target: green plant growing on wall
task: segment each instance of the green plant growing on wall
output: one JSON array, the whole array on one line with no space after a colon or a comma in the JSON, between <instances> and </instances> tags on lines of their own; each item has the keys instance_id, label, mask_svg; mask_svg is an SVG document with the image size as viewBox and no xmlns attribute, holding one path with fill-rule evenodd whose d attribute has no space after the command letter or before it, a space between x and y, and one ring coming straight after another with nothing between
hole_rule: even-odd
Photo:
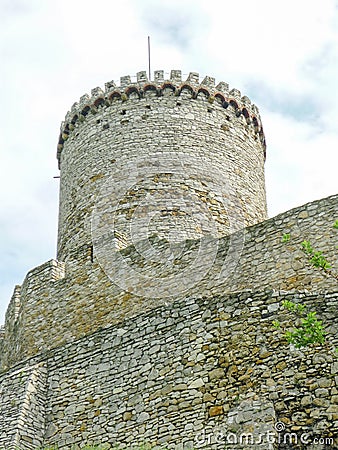
<instances>
[{"instance_id":1,"label":"green plant growing on wall","mask_svg":"<svg viewBox=\"0 0 338 450\"><path fill-rule=\"evenodd\" d=\"M287 331L286 335L288 342L294 344L296 348L301 348L301 347L316 343L322 344L325 342L325 338L322 323L322 321L318 320L316 316L316 312L309 312L305 318L301 319L301 325L293 331Z\"/></svg>"},{"instance_id":2,"label":"green plant growing on wall","mask_svg":"<svg viewBox=\"0 0 338 450\"><path fill-rule=\"evenodd\" d=\"M284 233L282 237L282 242L284 242L285 243L289 241L291 237L290 233Z\"/></svg>"},{"instance_id":3,"label":"green plant growing on wall","mask_svg":"<svg viewBox=\"0 0 338 450\"><path fill-rule=\"evenodd\" d=\"M320 268L327 270L332 268L331 264L329 263L323 255L321 251L315 251L312 246L310 242L305 240L306 241L303 241L301 245L303 250L308 256L312 265L315 267Z\"/></svg>"},{"instance_id":4,"label":"green plant growing on wall","mask_svg":"<svg viewBox=\"0 0 338 450\"><path fill-rule=\"evenodd\" d=\"M322 321L317 319L316 312L312 311L306 313L306 306L302 304L291 302L293 301L285 300L281 303L283 307L294 314L295 322L296 326L290 330L286 329L278 320L274 320L272 323L276 329L282 329L285 337L289 343L295 345L296 348L306 347L312 344L324 344L325 340L325 330L324 332Z\"/></svg>"},{"instance_id":5,"label":"green plant growing on wall","mask_svg":"<svg viewBox=\"0 0 338 450\"><path fill-rule=\"evenodd\" d=\"M301 243L301 247L303 251L307 256L310 262L313 267L318 268L322 270L327 274L337 279L338 279L338 275L332 271L332 264L327 260L322 251L315 250L312 245L310 241L305 240ZM285 243L289 242L291 239L291 233L284 233L282 237L282 242ZM332 226L334 229L338 229L338 220L336 220ZM336 248L338 249L338 245Z\"/></svg>"}]
</instances>

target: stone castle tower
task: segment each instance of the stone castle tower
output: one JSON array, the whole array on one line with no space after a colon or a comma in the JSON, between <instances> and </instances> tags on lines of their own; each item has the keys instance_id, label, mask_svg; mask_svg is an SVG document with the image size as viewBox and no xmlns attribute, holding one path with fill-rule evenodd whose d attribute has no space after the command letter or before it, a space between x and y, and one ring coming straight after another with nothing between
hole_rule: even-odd
<instances>
[{"instance_id":1,"label":"stone castle tower","mask_svg":"<svg viewBox=\"0 0 338 450\"><path fill-rule=\"evenodd\" d=\"M182 80L180 71L172 70L169 79L165 80L163 71L155 71L153 82L148 80L145 72L137 73L137 83L131 83L130 76L122 77L119 88L112 82L106 84L105 92L98 88L92 90L91 97L85 95L75 104L62 125L58 148L58 157L61 174L58 259L64 261L76 254L79 248L92 245L91 224L93 208L102 196L108 196L110 204L114 202L114 229L121 238L119 244L124 246L153 234L176 241L198 238L206 234L220 236L266 219L266 206L264 172L265 150L264 134L257 108L235 88L229 92L228 84L221 82L216 87L214 78L206 77L200 84L198 74L191 72L186 80ZM112 186L108 195L107 180L111 180ZM131 227L133 223L137 224L133 233Z\"/></svg>"},{"instance_id":2,"label":"stone castle tower","mask_svg":"<svg viewBox=\"0 0 338 450\"><path fill-rule=\"evenodd\" d=\"M88 444L126 445L148 442L152 445L168 444L169 448L223 448L225 443L216 436L253 430L257 434L292 430L294 426L306 426L306 432L322 429L330 439L338 431L335 395L338 388L338 366L317 348L290 355L287 347L283 348L269 323L279 314L282 299L305 301L331 323L336 321L337 281L323 272L314 274L299 248L302 240L310 239L335 262L336 229L317 233L338 217L337 196L302 206L267 221L264 173L266 143L258 110L248 98L226 84L191 72L184 80L180 71L173 70L168 78L159 70L150 81L144 72L139 72L134 83L129 76L121 78L119 87L113 82L106 83L104 91L97 87L74 104L61 126L57 155L60 171L60 202L57 258L30 271L21 286L16 287L6 314L6 324L0 336L0 393L0 447L34 449L40 446L57 445L63 450ZM317 416L310 415L315 382L318 386ZM291 405L287 400L301 382L303 387ZM292 245L281 242L284 233L292 235ZM309 374L303 359L315 366ZM296 359L301 377L292 372ZM275 442L267 448L286 448ZM334 326L327 331L337 340ZM326 302L317 303L319 291Z\"/></svg>"}]
</instances>

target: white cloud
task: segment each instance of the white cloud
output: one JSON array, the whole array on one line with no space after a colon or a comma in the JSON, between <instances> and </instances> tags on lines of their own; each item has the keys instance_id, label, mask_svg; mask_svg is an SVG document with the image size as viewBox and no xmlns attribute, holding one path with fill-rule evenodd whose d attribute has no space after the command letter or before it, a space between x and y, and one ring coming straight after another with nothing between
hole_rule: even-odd
<instances>
[{"instance_id":1,"label":"white cloud","mask_svg":"<svg viewBox=\"0 0 338 450\"><path fill-rule=\"evenodd\" d=\"M337 158L336 153L338 146L338 135L320 132L310 123L303 123L277 113L266 111L264 118L264 122L267 132L268 152L266 164L266 174L269 211L271 216L310 201L338 193L335 171Z\"/></svg>"}]
</instances>

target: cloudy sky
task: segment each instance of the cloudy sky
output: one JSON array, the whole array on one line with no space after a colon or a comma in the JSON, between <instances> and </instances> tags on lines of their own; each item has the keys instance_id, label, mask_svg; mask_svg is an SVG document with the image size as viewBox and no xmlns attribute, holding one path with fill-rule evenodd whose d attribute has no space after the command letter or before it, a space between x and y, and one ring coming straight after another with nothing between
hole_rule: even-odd
<instances>
[{"instance_id":1,"label":"cloudy sky","mask_svg":"<svg viewBox=\"0 0 338 450\"><path fill-rule=\"evenodd\" d=\"M147 35L152 37L152 69L181 69L184 74L195 71L229 83L230 87L239 89L259 107L267 140L266 177L269 215L273 216L288 209L338 192L337 174L338 128L338 1L331 0L285 0L278 2L267 0L187 0L120 0L0 0L1 107L0 114L1 187L0 192L0 244L1 248L0 277L0 324L15 284L21 284L28 270L55 257L58 205L58 173L55 155L60 123L71 106L81 95L110 80L118 81L120 76L147 70Z\"/></svg>"}]
</instances>

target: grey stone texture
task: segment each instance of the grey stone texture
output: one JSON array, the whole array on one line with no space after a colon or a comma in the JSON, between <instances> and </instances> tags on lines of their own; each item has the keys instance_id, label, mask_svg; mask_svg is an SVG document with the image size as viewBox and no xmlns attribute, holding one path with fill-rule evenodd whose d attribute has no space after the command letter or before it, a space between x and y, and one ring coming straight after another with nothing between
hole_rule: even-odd
<instances>
[{"instance_id":1,"label":"grey stone texture","mask_svg":"<svg viewBox=\"0 0 338 450\"><path fill-rule=\"evenodd\" d=\"M112 81L84 96L71 109L61 127L57 154L61 171L58 257L30 271L21 286L16 286L6 314L5 326L0 329L0 448L34 449L55 444L61 449L81 448L86 444L120 445L122 449L144 443L172 449L208 448L284 449L295 448L317 449L338 448L338 362L333 349L337 345L337 261L338 230L332 226L338 218L338 196L327 197L267 220L264 177L265 141L258 109L237 90L206 76L200 83L198 74L192 73L182 82L181 71L172 71L168 80L163 71L156 71L151 82L143 71L138 73L134 84L129 76L121 78L119 87ZM292 328L294 317L280 306L285 299L303 303L322 320L328 337L325 346L314 345L298 350L288 345L282 332L272 326L273 320L281 320ZM316 251L321 251L333 267L327 270L313 267L301 244L307 239Z\"/></svg>"},{"instance_id":2,"label":"grey stone texture","mask_svg":"<svg viewBox=\"0 0 338 450\"><path fill-rule=\"evenodd\" d=\"M309 308L314 309L327 325L330 345L337 346L337 294L258 292L247 291L208 298L187 298L139 315L23 361L1 375L2 398L0 420L0 441L3 445L15 443L23 448L36 448L37 441L47 445L58 445L60 449L77 448L84 444L119 444L124 448L133 444L148 442L153 445L166 444L168 448L206 448L223 449L226 442L252 437L257 445L244 448L263 448L256 443L262 438L266 448L289 448L276 445L286 433L296 433L300 443L301 435L309 443L320 437L336 439L338 430L338 410L337 401L338 367L334 354L327 347L315 346L298 350L289 347L281 333L272 326L272 320L282 318L292 325L293 315L280 309L284 299L305 303ZM35 418L34 428L26 416L30 414ZM277 424L284 424L279 437L276 429ZM40 416L31 412L38 411Z\"/></svg>"}]
</instances>

